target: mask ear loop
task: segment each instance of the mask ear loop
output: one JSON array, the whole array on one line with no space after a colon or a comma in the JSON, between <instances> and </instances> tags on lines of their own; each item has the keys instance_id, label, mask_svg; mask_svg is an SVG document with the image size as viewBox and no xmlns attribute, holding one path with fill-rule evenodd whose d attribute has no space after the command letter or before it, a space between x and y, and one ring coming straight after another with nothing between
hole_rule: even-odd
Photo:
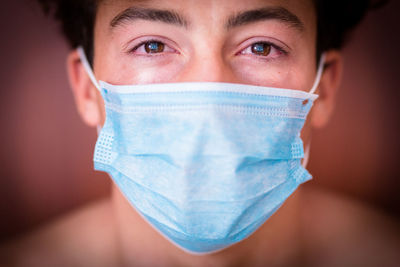
<instances>
[{"instance_id":1,"label":"mask ear loop","mask_svg":"<svg viewBox=\"0 0 400 267\"><path fill-rule=\"evenodd\" d=\"M324 68L325 62L325 53L322 53L321 56L319 63L319 64L315 81L310 91L309 92L310 94L314 94L318 87L321 79Z\"/></svg>"},{"instance_id":2,"label":"mask ear loop","mask_svg":"<svg viewBox=\"0 0 400 267\"><path fill-rule=\"evenodd\" d=\"M77 51L80 57L80 59L86 71L94 86L100 91L101 91L100 85L99 84L88 61L86 55L82 46L77 47Z\"/></svg>"},{"instance_id":3,"label":"mask ear loop","mask_svg":"<svg viewBox=\"0 0 400 267\"><path fill-rule=\"evenodd\" d=\"M83 65L86 72L94 86L100 91L101 91L101 88L96 78L95 77L94 73L87 59L86 55L82 46L79 46L77 49L81 62ZM100 125L97 125L97 134L99 135L102 128Z\"/></svg>"},{"instance_id":4,"label":"mask ear loop","mask_svg":"<svg viewBox=\"0 0 400 267\"><path fill-rule=\"evenodd\" d=\"M319 63L316 78L312 87L310 91L309 92L310 94L314 94L316 91L319 85L322 75L324 69L325 61L325 53L322 53ZM310 151L311 143L308 143L306 147L305 148L304 157L302 161L302 165L305 169L308 164L310 156Z\"/></svg>"}]
</instances>

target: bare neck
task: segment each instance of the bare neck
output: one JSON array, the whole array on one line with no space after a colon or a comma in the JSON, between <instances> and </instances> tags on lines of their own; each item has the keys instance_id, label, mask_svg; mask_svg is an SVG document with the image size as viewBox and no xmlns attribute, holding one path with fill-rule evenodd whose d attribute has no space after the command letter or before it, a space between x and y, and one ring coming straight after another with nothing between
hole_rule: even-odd
<instances>
[{"instance_id":1,"label":"bare neck","mask_svg":"<svg viewBox=\"0 0 400 267\"><path fill-rule=\"evenodd\" d=\"M112 195L112 203L115 213L115 217L117 232L117 248L122 265L159 266L205 266L231 266L258 265L262 263L263 266L301 266L303 251L301 251L302 245L301 224L299 207L300 189L298 189L272 217L259 229L247 239L235 245L217 253L209 254L201 256L193 255L184 252L168 241L152 228L132 207L124 197L117 187L113 184Z\"/></svg>"}]
</instances>

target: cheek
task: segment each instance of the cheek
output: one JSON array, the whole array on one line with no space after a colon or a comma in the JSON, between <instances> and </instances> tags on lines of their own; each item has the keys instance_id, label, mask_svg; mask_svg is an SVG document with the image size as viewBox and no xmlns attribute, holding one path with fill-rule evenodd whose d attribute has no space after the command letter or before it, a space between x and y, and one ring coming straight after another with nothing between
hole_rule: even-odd
<instances>
[{"instance_id":1,"label":"cheek","mask_svg":"<svg viewBox=\"0 0 400 267\"><path fill-rule=\"evenodd\" d=\"M308 61L301 64L294 64L288 67L284 83L287 85L285 88L293 89L308 92L311 90L316 78L316 66L312 61L308 60Z\"/></svg>"},{"instance_id":2,"label":"cheek","mask_svg":"<svg viewBox=\"0 0 400 267\"><path fill-rule=\"evenodd\" d=\"M183 67L184 66L176 65L166 65L168 66L161 67L143 68L139 69L134 73L132 78L131 79L131 83L139 84L162 83L167 83L176 81L176 78L179 74Z\"/></svg>"},{"instance_id":3,"label":"cheek","mask_svg":"<svg viewBox=\"0 0 400 267\"><path fill-rule=\"evenodd\" d=\"M124 60L120 60L117 64L113 64L117 67L113 68L109 68L106 72L103 72L103 77L107 77L106 82L117 85L143 84L160 83L166 83L175 81L175 79L184 68L184 64L180 62L173 62L167 58L164 60L158 61L157 65L150 62L151 61L142 60L134 62Z\"/></svg>"},{"instance_id":4,"label":"cheek","mask_svg":"<svg viewBox=\"0 0 400 267\"><path fill-rule=\"evenodd\" d=\"M311 89L314 80L314 76L312 72L305 72L302 67L294 66L294 64L287 63L285 66L280 65L276 66L271 65L266 67L252 64L239 64L233 68L235 76L239 79L240 83L250 84L263 86L298 90L307 91Z\"/></svg>"},{"instance_id":5,"label":"cheek","mask_svg":"<svg viewBox=\"0 0 400 267\"><path fill-rule=\"evenodd\" d=\"M280 66L272 66L266 67L259 64L248 64L248 62L241 62L239 61L237 65L236 62L233 68L234 74L239 79L241 83L250 84L269 87L273 87L290 88L286 82L290 72L287 68Z\"/></svg>"}]
</instances>

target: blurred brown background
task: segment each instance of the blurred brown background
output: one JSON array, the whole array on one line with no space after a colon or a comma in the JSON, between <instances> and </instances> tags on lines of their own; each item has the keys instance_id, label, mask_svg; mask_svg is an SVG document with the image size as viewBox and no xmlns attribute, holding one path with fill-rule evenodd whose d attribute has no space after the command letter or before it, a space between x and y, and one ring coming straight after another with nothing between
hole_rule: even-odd
<instances>
[{"instance_id":1,"label":"blurred brown background","mask_svg":"<svg viewBox=\"0 0 400 267\"><path fill-rule=\"evenodd\" d=\"M0 11L0 80L1 84L0 95L0 145L0 241L28 231L84 203L108 194L109 181L106 175L93 171L92 155L96 137L96 130L87 128L80 120L74 106L72 94L67 83L65 60L68 48L59 31L56 23L44 17L33 0L3 1ZM306 186L322 186L357 199L374 207L400 221L400 179L399 170L400 134L400 102L400 75L399 68L400 26L397 15L400 11L400 1L391 1L387 6L369 14L354 34L352 40L344 51L346 64L343 84L340 89L336 112L328 127L314 133L310 167L315 179Z\"/></svg>"}]
</instances>

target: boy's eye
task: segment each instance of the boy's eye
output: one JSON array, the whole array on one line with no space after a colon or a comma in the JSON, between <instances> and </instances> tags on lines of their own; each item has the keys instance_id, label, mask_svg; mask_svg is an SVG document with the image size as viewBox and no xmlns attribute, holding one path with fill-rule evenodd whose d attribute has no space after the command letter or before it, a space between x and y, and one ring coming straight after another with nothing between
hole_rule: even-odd
<instances>
[{"instance_id":1,"label":"boy's eye","mask_svg":"<svg viewBox=\"0 0 400 267\"><path fill-rule=\"evenodd\" d=\"M262 56L268 56L270 54L271 50L271 45L267 43L263 43L259 42L261 43L256 43L251 45L251 52L254 54Z\"/></svg>"},{"instance_id":2,"label":"boy's eye","mask_svg":"<svg viewBox=\"0 0 400 267\"><path fill-rule=\"evenodd\" d=\"M154 40L146 40L137 45L132 49L131 48L130 53L136 54L139 55L149 55L153 54L154 55L161 54L176 53L176 50L172 48L163 42L162 41Z\"/></svg>"},{"instance_id":3,"label":"boy's eye","mask_svg":"<svg viewBox=\"0 0 400 267\"><path fill-rule=\"evenodd\" d=\"M159 53L164 52L165 45L163 43L156 41L151 41L143 44L145 49L146 53L152 54L155 53Z\"/></svg>"},{"instance_id":4,"label":"boy's eye","mask_svg":"<svg viewBox=\"0 0 400 267\"><path fill-rule=\"evenodd\" d=\"M262 58L266 58L271 59L276 58L283 54L287 54L287 53L284 49L277 45L269 42L262 41L258 41L258 42L253 43L242 50L239 53L243 55L249 55L256 56Z\"/></svg>"}]
</instances>

